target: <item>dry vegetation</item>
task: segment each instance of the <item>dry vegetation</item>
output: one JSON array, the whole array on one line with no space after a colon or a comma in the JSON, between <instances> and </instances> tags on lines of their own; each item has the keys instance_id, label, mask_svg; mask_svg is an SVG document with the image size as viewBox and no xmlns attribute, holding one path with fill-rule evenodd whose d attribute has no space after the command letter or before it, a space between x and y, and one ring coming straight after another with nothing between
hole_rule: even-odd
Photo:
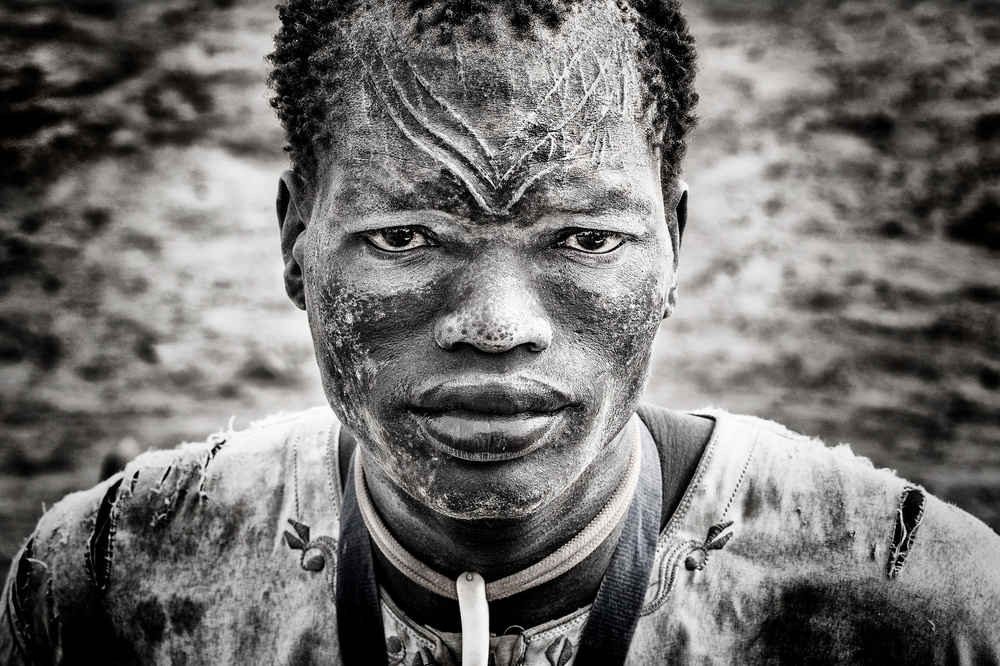
<instances>
[{"instance_id":1,"label":"dry vegetation","mask_svg":"<svg viewBox=\"0 0 1000 666\"><path fill-rule=\"evenodd\" d=\"M683 250L680 308L661 333L649 398L680 407L717 406L763 415L832 441L849 441L881 465L892 466L1000 528L1000 5L990 2L815 2L687 0L702 57L702 122L687 161L692 220ZM153 448L203 436L235 418L237 427L270 412L322 402L305 320L284 298L271 199L274 179L284 166L280 132L265 103L263 58L276 22L271 4L232 0L143 3L108 0L7 0L0 10L0 515L0 557L5 565L47 504L98 479L101 458L127 436Z\"/></svg>"}]
</instances>

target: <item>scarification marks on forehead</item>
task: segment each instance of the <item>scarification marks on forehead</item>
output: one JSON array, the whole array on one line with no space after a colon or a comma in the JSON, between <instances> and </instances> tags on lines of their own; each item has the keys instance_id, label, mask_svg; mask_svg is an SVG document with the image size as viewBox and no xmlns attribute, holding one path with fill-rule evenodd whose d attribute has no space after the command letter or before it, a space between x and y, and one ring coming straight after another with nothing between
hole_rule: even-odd
<instances>
[{"instance_id":1,"label":"scarification marks on forehead","mask_svg":"<svg viewBox=\"0 0 1000 666\"><path fill-rule=\"evenodd\" d=\"M487 214L505 214L540 177L559 168L582 162L602 165L607 150L614 147L615 129L629 114L631 102L629 91L635 84L619 47L603 53L578 41L564 52L560 62L551 58L540 81L524 76L524 84L533 94L520 96L539 100L533 109L518 116L517 99L495 101L507 107L508 118L496 137L488 137L488 128L477 128L445 96L434 81L442 72L423 73L418 65L406 57L396 40L390 37L377 42L372 38L358 55L365 63L366 79L372 93L404 136L457 177ZM461 62L456 59L457 79L465 88Z\"/></svg>"}]
</instances>

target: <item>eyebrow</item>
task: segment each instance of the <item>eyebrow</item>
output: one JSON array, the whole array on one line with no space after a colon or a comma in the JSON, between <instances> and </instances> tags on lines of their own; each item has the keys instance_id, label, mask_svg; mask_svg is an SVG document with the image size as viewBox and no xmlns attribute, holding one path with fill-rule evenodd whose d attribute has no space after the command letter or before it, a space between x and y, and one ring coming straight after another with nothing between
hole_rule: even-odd
<instances>
[{"instance_id":1,"label":"eyebrow","mask_svg":"<svg viewBox=\"0 0 1000 666\"><path fill-rule=\"evenodd\" d=\"M653 202L646 198L637 195L629 189L621 187L614 187L589 195L585 195L570 201L561 201L550 209L553 213L560 214L595 215L621 213L630 213L641 216L648 216L654 213Z\"/></svg>"},{"instance_id":2,"label":"eyebrow","mask_svg":"<svg viewBox=\"0 0 1000 666\"><path fill-rule=\"evenodd\" d=\"M458 223L462 220L445 212L432 209L417 209L402 211L390 211L367 214L356 217L342 223L343 228L352 233L362 233L384 228L410 226L423 226L435 221L447 223Z\"/></svg>"},{"instance_id":3,"label":"eyebrow","mask_svg":"<svg viewBox=\"0 0 1000 666\"><path fill-rule=\"evenodd\" d=\"M556 227L582 229L592 229L642 237L649 231L647 223L644 218L631 213L623 216L622 211L608 212L596 212L592 211L572 212L557 211L543 216L539 219L540 225L552 228Z\"/></svg>"},{"instance_id":4,"label":"eyebrow","mask_svg":"<svg viewBox=\"0 0 1000 666\"><path fill-rule=\"evenodd\" d=\"M448 173L443 170L437 173L428 174L417 183L415 188L400 187L393 179L374 179L364 178L350 182L340 193L340 203L364 214L386 214L403 213L415 210L442 210L444 204L459 201L467 205L470 203L465 188ZM373 199L379 203L372 209L371 204ZM374 187L374 192L367 190Z\"/></svg>"},{"instance_id":5,"label":"eyebrow","mask_svg":"<svg viewBox=\"0 0 1000 666\"><path fill-rule=\"evenodd\" d=\"M471 222L464 213L449 212L440 196L460 198L464 192L461 186L443 171L426 179L416 192L399 191L389 182L375 182L381 204L373 208L364 205L363 188L350 188L344 193L358 214L348 226L356 233L382 228L426 223L434 219L444 222ZM553 192L540 191L528 196L524 203L533 200L528 209L534 208L537 214L532 216L538 222L551 222L570 216L587 218L596 224L600 219L600 226L640 236L645 226L642 221L654 214L656 204L651 198L638 194L630 187L593 183L594 187L574 187L569 195L555 196ZM464 202L474 208L475 202Z\"/></svg>"}]
</instances>

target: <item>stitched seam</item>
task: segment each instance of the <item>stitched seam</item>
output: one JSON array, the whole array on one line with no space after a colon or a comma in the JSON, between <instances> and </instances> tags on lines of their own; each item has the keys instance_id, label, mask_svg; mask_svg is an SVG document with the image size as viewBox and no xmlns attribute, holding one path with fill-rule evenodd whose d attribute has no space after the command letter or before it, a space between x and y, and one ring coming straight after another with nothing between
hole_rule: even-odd
<instances>
[{"instance_id":1,"label":"stitched seam","mask_svg":"<svg viewBox=\"0 0 1000 666\"><path fill-rule=\"evenodd\" d=\"M343 489L340 484L339 471L339 440L340 424L335 418L330 424L329 429L326 434L325 446L327 474L327 489L336 511L338 518L341 510ZM318 439L323 440L322 432L318 435Z\"/></svg>"},{"instance_id":2,"label":"stitched seam","mask_svg":"<svg viewBox=\"0 0 1000 666\"><path fill-rule=\"evenodd\" d=\"M722 513L723 519L727 516L730 508L738 493L750 464L758 444L760 435L758 431L751 446L745 462L732 493Z\"/></svg>"},{"instance_id":3,"label":"stitched seam","mask_svg":"<svg viewBox=\"0 0 1000 666\"><path fill-rule=\"evenodd\" d=\"M723 420L729 421L730 415L710 413L715 422L712 434L696 470L694 478L685 491L676 509L658 538L656 554L660 562L657 583L659 587L653 600L639 612L641 616L654 611L662 605L672 588L676 575L676 564L672 567L669 560L678 556L677 552L684 547L685 543L670 546L670 539L678 529L700 487L722 438ZM665 579L669 574L669 580Z\"/></svg>"},{"instance_id":4,"label":"stitched seam","mask_svg":"<svg viewBox=\"0 0 1000 666\"><path fill-rule=\"evenodd\" d=\"M693 540L676 544L663 558L659 577L661 581L659 590L654 598L647 604L643 606L640 615L644 616L656 611L665 604L674 585L681 562L681 555L702 544Z\"/></svg>"},{"instance_id":5,"label":"stitched seam","mask_svg":"<svg viewBox=\"0 0 1000 666\"><path fill-rule=\"evenodd\" d=\"M692 548L700 546L702 542L688 541L674 546L663 556L658 574L659 589L653 599L641 610L641 615L645 615L657 609L664 604L676 580L676 575L680 562L680 555ZM723 517L726 517L738 493L757 447L761 432L757 430L754 439L733 490L722 513ZM704 474L698 474L697 481L690 486L689 491L700 483ZM685 512L692 501L688 501L683 508ZM674 517L682 514L680 506ZM669 563L672 559L676 560L671 567ZM686 492L684 499L689 499ZM667 534L668 530L663 533Z\"/></svg>"},{"instance_id":6,"label":"stitched seam","mask_svg":"<svg viewBox=\"0 0 1000 666\"><path fill-rule=\"evenodd\" d=\"M716 426L697 469L694 480L689 485L666 527L658 538L658 542L666 543L668 539L678 529L681 522L693 500L695 494L699 488L717 448L720 438L720 419L716 417Z\"/></svg>"},{"instance_id":7,"label":"stitched seam","mask_svg":"<svg viewBox=\"0 0 1000 666\"><path fill-rule=\"evenodd\" d=\"M520 652L515 659L511 660L515 666L524 666L527 658L528 648L528 643L526 640L521 642L520 647Z\"/></svg>"},{"instance_id":8,"label":"stitched seam","mask_svg":"<svg viewBox=\"0 0 1000 666\"><path fill-rule=\"evenodd\" d=\"M535 641L542 640L556 636L566 632L577 625L585 622L589 619L590 611L589 609L582 613L577 617L572 619L563 624L553 627L533 636L528 636L527 633L523 634L525 643L529 644Z\"/></svg>"},{"instance_id":9,"label":"stitched seam","mask_svg":"<svg viewBox=\"0 0 1000 666\"><path fill-rule=\"evenodd\" d=\"M389 614L392 619L413 635L415 641L422 644L427 650L433 650L435 646L435 636L429 627L422 626L405 620L403 614L395 605L384 589L380 585L379 589L380 603L380 611Z\"/></svg>"},{"instance_id":10,"label":"stitched seam","mask_svg":"<svg viewBox=\"0 0 1000 666\"><path fill-rule=\"evenodd\" d=\"M298 448L302 434L303 424L300 422L297 426L292 439L292 462L293 466L294 500L295 515L297 520L301 519L299 495L298 455Z\"/></svg>"}]
</instances>

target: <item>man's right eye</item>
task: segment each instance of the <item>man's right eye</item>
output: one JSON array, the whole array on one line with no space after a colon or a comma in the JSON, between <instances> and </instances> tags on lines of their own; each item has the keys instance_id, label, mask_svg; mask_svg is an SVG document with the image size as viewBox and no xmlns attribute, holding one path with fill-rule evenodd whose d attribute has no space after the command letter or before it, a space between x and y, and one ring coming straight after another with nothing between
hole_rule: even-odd
<instances>
[{"instance_id":1,"label":"man's right eye","mask_svg":"<svg viewBox=\"0 0 1000 666\"><path fill-rule=\"evenodd\" d=\"M431 238L430 234L416 227L391 227L370 231L365 234L366 240L377 248L384 251L396 253L409 251L422 247L433 247L439 244Z\"/></svg>"}]
</instances>

